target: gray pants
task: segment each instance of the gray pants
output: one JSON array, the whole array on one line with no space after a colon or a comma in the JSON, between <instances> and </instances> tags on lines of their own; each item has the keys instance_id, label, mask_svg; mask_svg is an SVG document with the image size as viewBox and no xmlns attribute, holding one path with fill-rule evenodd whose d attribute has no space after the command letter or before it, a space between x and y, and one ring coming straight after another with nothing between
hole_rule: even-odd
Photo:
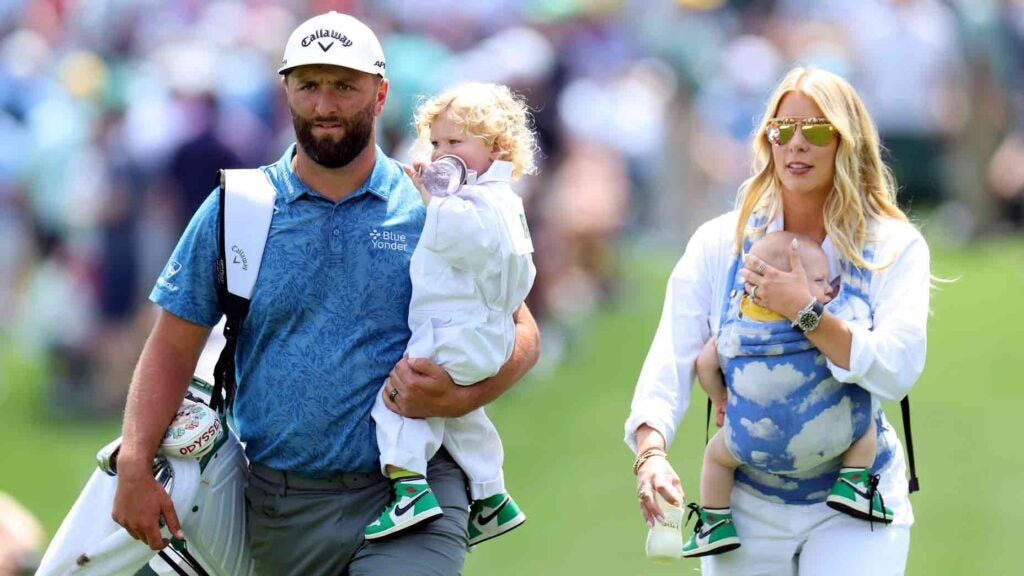
<instances>
[{"instance_id":1,"label":"gray pants","mask_svg":"<svg viewBox=\"0 0 1024 576\"><path fill-rule=\"evenodd\" d=\"M429 463L427 478L445 513L434 521L382 540L364 541L363 529L377 518L391 498L390 483L379 473L347 474L327 480L311 480L256 465L252 467L246 496L250 542L259 573L266 576L292 575L315 576L383 576L399 574L413 576L453 576L461 573L467 544L468 501L465 475L443 448Z\"/></svg>"}]
</instances>

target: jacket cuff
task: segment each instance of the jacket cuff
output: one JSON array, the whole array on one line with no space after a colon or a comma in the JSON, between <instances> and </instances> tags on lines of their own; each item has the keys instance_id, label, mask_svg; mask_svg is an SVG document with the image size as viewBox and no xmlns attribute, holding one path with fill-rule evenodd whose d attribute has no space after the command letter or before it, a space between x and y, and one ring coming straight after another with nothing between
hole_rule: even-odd
<instances>
[{"instance_id":1,"label":"jacket cuff","mask_svg":"<svg viewBox=\"0 0 1024 576\"><path fill-rule=\"evenodd\" d=\"M666 444L666 450L671 444L675 431L675 427L668 424L668 420L641 414L635 412L630 415L625 424L625 443L635 455L637 451L636 431L640 426L645 424L657 431L664 437Z\"/></svg>"},{"instance_id":2,"label":"jacket cuff","mask_svg":"<svg viewBox=\"0 0 1024 576\"><path fill-rule=\"evenodd\" d=\"M861 383L873 360L874 353L870 330L863 326L848 324L852 339L851 344L849 368L845 369L835 364L831 360L827 360L827 365L835 379L840 382L857 384Z\"/></svg>"}]
</instances>

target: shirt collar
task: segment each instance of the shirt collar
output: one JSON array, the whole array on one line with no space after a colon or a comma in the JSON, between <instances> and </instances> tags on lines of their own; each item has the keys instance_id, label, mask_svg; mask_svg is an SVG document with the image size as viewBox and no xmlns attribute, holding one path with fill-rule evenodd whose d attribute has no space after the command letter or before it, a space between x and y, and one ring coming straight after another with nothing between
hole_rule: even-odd
<instances>
[{"instance_id":1,"label":"shirt collar","mask_svg":"<svg viewBox=\"0 0 1024 576\"><path fill-rule=\"evenodd\" d=\"M841 267L837 253L835 248L827 234L820 246L827 256L829 263L829 275L830 281L838 278L841 274ZM769 233L784 230L784 215L780 214L777 218L768 224L764 233Z\"/></svg>"},{"instance_id":2,"label":"shirt collar","mask_svg":"<svg viewBox=\"0 0 1024 576\"><path fill-rule=\"evenodd\" d=\"M474 171L470 171L467 177L468 184L480 184L493 181L511 182L514 165L508 161L497 160L492 163L490 167L484 174L477 176Z\"/></svg>"},{"instance_id":3,"label":"shirt collar","mask_svg":"<svg viewBox=\"0 0 1024 576\"><path fill-rule=\"evenodd\" d=\"M397 180L404 176L395 163L386 156L380 147L375 146L375 162L373 170L369 178L356 190L347 196L343 201L366 193L376 196L383 200L388 200ZM308 186L295 174L291 161L296 152L296 146L295 142L288 147L283 155L275 164L272 169L276 171L283 186L280 187L287 203L291 203L303 195L322 197Z\"/></svg>"}]
</instances>

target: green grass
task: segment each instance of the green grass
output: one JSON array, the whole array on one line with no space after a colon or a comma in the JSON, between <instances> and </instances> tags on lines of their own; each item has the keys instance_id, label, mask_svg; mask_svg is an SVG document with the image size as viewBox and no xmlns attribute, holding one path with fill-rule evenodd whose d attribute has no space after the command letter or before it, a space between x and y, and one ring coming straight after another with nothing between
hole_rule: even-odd
<instances>
[{"instance_id":1,"label":"green grass","mask_svg":"<svg viewBox=\"0 0 1024 576\"><path fill-rule=\"evenodd\" d=\"M692 573L699 564L691 560L664 567L647 561L643 551L646 528L636 506L630 454L622 441L622 430L637 375L658 320L665 282L676 254L645 255L630 261L623 303L589 322L567 363L550 377L524 380L488 410L504 436L507 483L530 518L523 528L479 547L468 558L465 573L492 576L530 574L644 575ZM915 440L922 491L912 497L918 522L913 531L909 569L910 575L1019 574L1019 560L1014 550L1024 514L1016 483L1024 468L1024 457L1015 445L1024 391L1022 333L1024 322L1024 239L1016 238L956 249L933 246L933 272L958 281L942 285L933 293L928 365L913 394ZM117 420L85 424L50 420L45 404L42 369L9 353L3 357L0 418L0 487L34 511L52 535L90 473L94 452L119 432ZM689 493L695 496L703 441L703 397L696 392L692 408L669 453ZM892 422L900 429L897 405L889 406Z\"/></svg>"}]
</instances>

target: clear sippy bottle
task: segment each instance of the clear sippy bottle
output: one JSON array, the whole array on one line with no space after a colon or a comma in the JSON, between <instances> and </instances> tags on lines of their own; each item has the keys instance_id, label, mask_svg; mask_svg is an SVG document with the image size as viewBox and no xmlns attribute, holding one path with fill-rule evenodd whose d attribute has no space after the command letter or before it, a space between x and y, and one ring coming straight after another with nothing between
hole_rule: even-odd
<instances>
[{"instance_id":1,"label":"clear sippy bottle","mask_svg":"<svg viewBox=\"0 0 1024 576\"><path fill-rule=\"evenodd\" d=\"M453 194L465 182L468 170L467 166L461 158L450 154L441 156L435 161L423 167L421 175L425 187L430 194L436 196L447 196Z\"/></svg>"},{"instance_id":2,"label":"clear sippy bottle","mask_svg":"<svg viewBox=\"0 0 1024 576\"><path fill-rule=\"evenodd\" d=\"M663 514L663 520L655 519L653 527L649 530L646 542L646 554L648 558L660 562L670 562L680 558L682 550L682 531L683 511L682 507L673 505L663 498L660 493L655 493L655 499Z\"/></svg>"}]
</instances>

